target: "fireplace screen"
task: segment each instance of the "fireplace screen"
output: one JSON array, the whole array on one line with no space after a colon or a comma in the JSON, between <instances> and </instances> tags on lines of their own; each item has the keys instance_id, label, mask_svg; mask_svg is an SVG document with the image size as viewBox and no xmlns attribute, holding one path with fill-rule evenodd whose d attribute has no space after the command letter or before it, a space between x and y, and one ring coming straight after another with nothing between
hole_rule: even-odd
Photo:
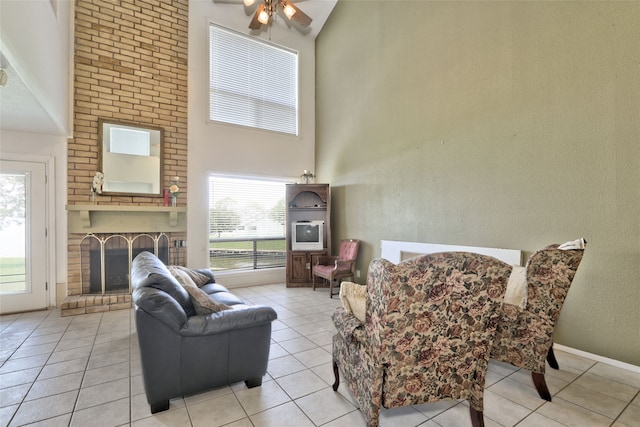
<instances>
[{"instance_id":1,"label":"fireplace screen","mask_svg":"<svg viewBox=\"0 0 640 427\"><path fill-rule=\"evenodd\" d=\"M166 264L168 264L169 254L169 238L164 232L155 235L145 234L114 234L98 235L90 234L84 237L80 243L82 280L82 293L98 295L113 294L125 294L131 292L129 275L132 260L141 252L146 251L153 253Z\"/></svg>"}]
</instances>

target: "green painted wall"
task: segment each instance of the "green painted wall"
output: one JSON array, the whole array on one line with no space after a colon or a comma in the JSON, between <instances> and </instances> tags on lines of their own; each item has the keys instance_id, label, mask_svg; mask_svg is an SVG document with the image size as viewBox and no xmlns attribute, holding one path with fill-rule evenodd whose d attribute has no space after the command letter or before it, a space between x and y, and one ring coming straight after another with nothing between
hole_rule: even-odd
<instances>
[{"instance_id":1,"label":"green painted wall","mask_svg":"<svg viewBox=\"0 0 640 427\"><path fill-rule=\"evenodd\" d=\"M340 0L317 40L316 171L319 182L331 182L333 198L332 218L334 246L339 238L358 238L364 241L358 268L363 272L358 281L364 283L368 262L380 254L380 240L398 240L522 249L527 256L540 247L585 236L589 245L562 312L554 337L557 343L640 366L640 2L475 2L363 1Z\"/></svg>"}]
</instances>

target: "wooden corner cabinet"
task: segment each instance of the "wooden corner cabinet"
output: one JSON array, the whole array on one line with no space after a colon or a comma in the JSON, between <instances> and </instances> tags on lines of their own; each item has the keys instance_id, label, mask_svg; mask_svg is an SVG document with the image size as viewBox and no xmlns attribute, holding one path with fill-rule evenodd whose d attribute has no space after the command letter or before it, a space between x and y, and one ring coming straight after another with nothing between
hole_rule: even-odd
<instances>
[{"instance_id":1,"label":"wooden corner cabinet","mask_svg":"<svg viewBox=\"0 0 640 427\"><path fill-rule=\"evenodd\" d=\"M287 251L286 264L286 287L299 287L312 286L311 266L315 263L315 256L331 255L331 225L330 221L331 201L330 188L329 184L287 184L286 189L286 247ZM293 250L292 239L292 224L299 222L312 222L319 221L324 222L322 248L302 249Z\"/></svg>"}]
</instances>

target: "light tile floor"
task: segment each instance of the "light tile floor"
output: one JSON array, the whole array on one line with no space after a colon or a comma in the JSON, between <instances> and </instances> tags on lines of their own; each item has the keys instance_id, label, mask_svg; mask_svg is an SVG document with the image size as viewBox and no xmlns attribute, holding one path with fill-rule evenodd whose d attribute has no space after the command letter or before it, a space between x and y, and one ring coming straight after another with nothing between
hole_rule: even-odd
<instances>
[{"instance_id":1,"label":"light tile floor","mask_svg":"<svg viewBox=\"0 0 640 427\"><path fill-rule=\"evenodd\" d=\"M172 426L293 427L316 426L341 427L364 426L363 418L343 384L337 393L332 391L331 340L334 328L329 315L339 303L339 298L329 299L327 289L286 288L283 284L233 289L233 292L251 302L270 305L276 309L279 319L273 323L272 343L268 372L261 387L248 389L242 383L172 400L169 411L151 415L144 394L133 309L63 318L57 310L0 316L0 426ZM556 351L561 370L548 369L546 377L554 402L545 402L538 397L528 372L500 363L491 362L485 395L485 422L487 427L504 426L539 427L640 426L640 374L564 352ZM450 401L381 411L380 426L464 427L470 425L467 402Z\"/></svg>"}]
</instances>

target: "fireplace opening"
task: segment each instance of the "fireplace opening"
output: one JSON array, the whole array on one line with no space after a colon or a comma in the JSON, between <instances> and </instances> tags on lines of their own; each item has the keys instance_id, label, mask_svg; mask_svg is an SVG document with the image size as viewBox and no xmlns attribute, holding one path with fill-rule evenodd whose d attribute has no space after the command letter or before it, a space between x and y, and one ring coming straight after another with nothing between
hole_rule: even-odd
<instances>
[{"instance_id":1,"label":"fireplace opening","mask_svg":"<svg viewBox=\"0 0 640 427\"><path fill-rule=\"evenodd\" d=\"M115 234L98 235L90 234L82 238L81 245L82 294L88 294L101 295L130 293L130 274L131 262L140 252L147 251L153 253L167 265L169 260L169 237L162 232L156 235L142 234L127 235Z\"/></svg>"}]
</instances>

